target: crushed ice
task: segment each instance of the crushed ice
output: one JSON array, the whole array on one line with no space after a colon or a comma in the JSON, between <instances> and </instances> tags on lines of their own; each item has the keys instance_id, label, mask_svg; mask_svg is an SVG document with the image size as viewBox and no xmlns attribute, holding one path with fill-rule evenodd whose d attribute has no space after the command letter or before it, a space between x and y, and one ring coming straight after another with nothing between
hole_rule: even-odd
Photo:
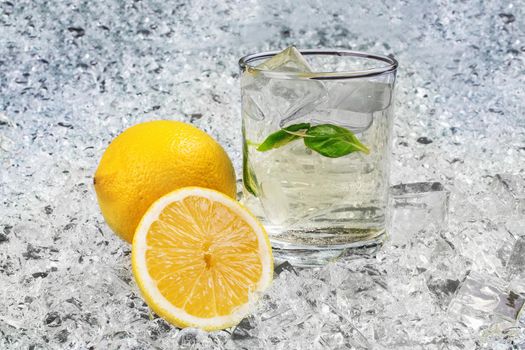
<instances>
[{"instance_id":1,"label":"crushed ice","mask_svg":"<svg viewBox=\"0 0 525 350\"><path fill-rule=\"evenodd\" d=\"M297 8L290 0L271 4L199 1L174 7L163 2L56 2L45 5L38 2L7 1L0 4L0 58L0 279L0 348L186 348L250 348L267 345L277 348L422 349L525 348L524 315L517 310L523 299L524 193L525 126L523 122L523 47L525 7L489 1L475 7L469 2L373 3L369 1L306 3ZM241 154L240 105L237 59L247 53L294 45L301 48L336 47L395 54L401 63L396 94L392 183L440 182L450 193L447 225L441 223L443 197L423 194L426 207L414 214L420 221L412 221L408 212L399 213L397 224L406 235L392 238L382 251L333 264L318 270L283 270L253 316L234 329L209 334L193 329L179 331L148 311L133 281L129 265L129 246L118 239L106 226L98 210L92 186L92 175L103 149L122 129L144 120L170 118L188 121L212 134L226 147L240 175Z\"/></svg>"}]
</instances>

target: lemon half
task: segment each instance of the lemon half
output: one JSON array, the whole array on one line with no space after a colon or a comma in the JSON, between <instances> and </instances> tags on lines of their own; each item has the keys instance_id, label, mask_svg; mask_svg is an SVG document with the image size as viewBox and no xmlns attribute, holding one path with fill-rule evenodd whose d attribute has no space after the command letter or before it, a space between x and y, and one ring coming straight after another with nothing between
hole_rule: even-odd
<instances>
[{"instance_id":1,"label":"lemon half","mask_svg":"<svg viewBox=\"0 0 525 350\"><path fill-rule=\"evenodd\" d=\"M178 327L196 327L209 331L227 328L237 324L249 313L251 303L257 299L258 295L270 285L273 277L273 259L269 239L263 227L249 211L233 199L217 191L196 187L188 187L170 193L161 198L150 207L139 224L134 236L132 250L132 267L136 281L148 305L159 315Z\"/></svg>"}]
</instances>

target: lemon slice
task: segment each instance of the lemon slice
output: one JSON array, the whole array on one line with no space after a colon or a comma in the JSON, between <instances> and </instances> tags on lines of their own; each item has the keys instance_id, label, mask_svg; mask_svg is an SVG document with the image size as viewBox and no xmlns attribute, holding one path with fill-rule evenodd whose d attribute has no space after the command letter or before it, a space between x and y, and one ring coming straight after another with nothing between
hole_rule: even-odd
<instances>
[{"instance_id":1,"label":"lemon slice","mask_svg":"<svg viewBox=\"0 0 525 350\"><path fill-rule=\"evenodd\" d=\"M263 227L246 209L233 199L217 191L196 187L186 187L167 194L155 202L147 211L138 226L133 239L132 254L133 273L146 302L157 314L179 327L197 327L208 331L222 329L235 325L249 313L251 304L263 290L270 285L273 275L273 259L269 239Z\"/></svg>"}]
</instances>

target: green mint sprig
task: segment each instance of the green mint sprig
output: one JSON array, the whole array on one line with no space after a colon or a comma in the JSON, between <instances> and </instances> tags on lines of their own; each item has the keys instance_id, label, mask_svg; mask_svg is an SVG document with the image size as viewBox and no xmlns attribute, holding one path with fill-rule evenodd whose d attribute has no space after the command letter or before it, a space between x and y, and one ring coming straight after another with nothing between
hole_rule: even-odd
<instances>
[{"instance_id":1,"label":"green mint sprig","mask_svg":"<svg viewBox=\"0 0 525 350\"><path fill-rule=\"evenodd\" d=\"M302 123L298 124L294 124L270 134L257 148L258 151L265 152L285 145L302 137L305 146L324 156L332 158L336 158L344 156L354 152L362 152L366 154L370 153L369 149L348 129L338 126L330 124L323 124L312 126L308 123Z\"/></svg>"},{"instance_id":2,"label":"green mint sprig","mask_svg":"<svg viewBox=\"0 0 525 350\"><path fill-rule=\"evenodd\" d=\"M310 129L310 123L301 123L299 124L294 124L270 134L257 148L257 150L263 152L283 146L301 137L304 133Z\"/></svg>"},{"instance_id":3,"label":"green mint sprig","mask_svg":"<svg viewBox=\"0 0 525 350\"><path fill-rule=\"evenodd\" d=\"M250 166L248 160L248 142L245 140L243 143L243 182L244 186L248 192L257 197L258 196L257 181L253 170Z\"/></svg>"}]
</instances>

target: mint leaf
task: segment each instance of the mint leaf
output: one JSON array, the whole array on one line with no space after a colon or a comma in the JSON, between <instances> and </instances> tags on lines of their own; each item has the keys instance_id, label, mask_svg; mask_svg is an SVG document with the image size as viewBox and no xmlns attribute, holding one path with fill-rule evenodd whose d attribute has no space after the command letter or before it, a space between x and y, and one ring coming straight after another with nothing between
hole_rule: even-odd
<instances>
[{"instance_id":1,"label":"mint leaf","mask_svg":"<svg viewBox=\"0 0 525 350\"><path fill-rule=\"evenodd\" d=\"M253 195L257 197L258 195L257 185L257 181L252 169L249 165L248 158L249 155L248 150L248 144L245 140L243 143L243 184L247 191Z\"/></svg>"},{"instance_id":2,"label":"mint leaf","mask_svg":"<svg viewBox=\"0 0 525 350\"><path fill-rule=\"evenodd\" d=\"M335 125L327 124L321 124L309 128L304 138L304 142L307 147L319 153L324 156L332 158L336 158L344 156L353 152L359 151L368 154L369 152L368 148L360 142L358 138L349 130Z\"/></svg>"},{"instance_id":3,"label":"mint leaf","mask_svg":"<svg viewBox=\"0 0 525 350\"><path fill-rule=\"evenodd\" d=\"M317 152L326 157L335 158L341 157L351 153L359 151L368 154L369 150L366 146L362 144L356 136L348 129L338 126L330 124L325 124L317 125L312 127L309 123L301 123L288 126L269 135L257 148L257 150L263 152L283 146L299 138L303 138L305 146Z\"/></svg>"},{"instance_id":4,"label":"mint leaf","mask_svg":"<svg viewBox=\"0 0 525 350\"><path fill-rule=\"evenodd\" d=\"M263 143L258 146L257 150L263 152L283 146L295 140L304 135L299 132L303 130L307 131L310 127L310 123L301 123L297 124L294 124L270 134L263 142Z\"/></svg>"}]
</instances>

